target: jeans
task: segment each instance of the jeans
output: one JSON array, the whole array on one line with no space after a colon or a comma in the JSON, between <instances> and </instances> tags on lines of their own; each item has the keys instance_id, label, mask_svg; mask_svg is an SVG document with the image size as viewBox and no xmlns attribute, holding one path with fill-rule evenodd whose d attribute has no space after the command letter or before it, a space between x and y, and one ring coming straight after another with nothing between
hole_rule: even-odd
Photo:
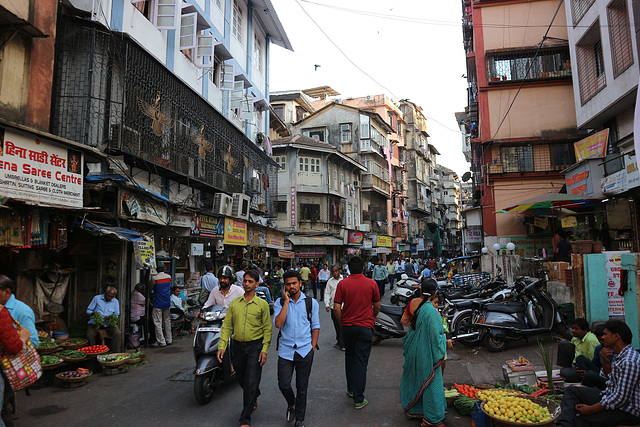
<instances>
[{"instance_id":1,"label":"jeans","mask_svg":"<svg viewBox=\"0 0 640 427\"><path fill-rule=\"evenodd\" d=\"M154 323L157 342L162 346L168 344L172 344L171 320L169 308L165 309L161 309L154 307L152 311L152 318Z\"/></svg>"},{"instance_id":2,"label":"jeans","mask_svg":"<svg viewBox=\"0 0 640 427\"><path fill-rule=\"evenodd\" d=\"M372 337L373 331L371 328L359 326L342 326L342 332L345 348L345 366L347 385L347 391L352 392L354 402L359 403L363 402L366 383L366 378L368 362L372 346Z\"/></svg>"},{"instance_id":3,"label":"jeans","mask_svg":"<svg viewBox=\"0 0 640 427\"><path fill-rule=\"evenodd\" d=\"M389 274L388 276L390 287L390 289L394 289L393 288L395 281L395 274Z\"/></svg>"},{"instance_id":4,"label":"jeans","mask_svg":"<svg viewBox=\"0 0 640 427\"><path fill-rule=\"evenodd\" d=\"M318 281L318 286L320 297L320 301L323 301L324 299L324 292L326 284L326 281Z\"/></svg>"},{"instance_id":5,"label":"jeans","mask_svg":"<svg viewBox=\"0 0 640 427\"><path fill-rule=\"evenodd\" d=\"M640 423L640 418L636 417L629 413L619 410L607 410L591 415L577 415L576 405L581 403L591 405L600 402L601 398L600 393L602 391L594 387L575 387L571 386L566 388L561 404L561 413L557 421L557 425L571 427L576 426L580 427L585 426L601 427L623 425L636 425Z\"/></svg>"},{"instance_id":6,"label":"jeans","mask_svg":"<svg viewBox=\"0 0 640 427\"><path fill-rule=\"evenodd\" d=\"M379 290L380 296L381 297L383 297L385 292L385 281L383 280L376 280L377 285Z\"/></svg>"},{"instance_id":7,"label":"jeans","mask_svg":"<svg viewBox=\"0 0 640 427\"><path fill-rule=\"evenodd\" d=\"M317 299L317 279L310 279L309 282L310 282L313 294L313 298L316 299Z\"/></svg>"},{"instance_id":8,"label":"jeans","mask_svg":"<svg viewBox=\"0 0 640 427\"><path fill-rule=\"evenodd\" d=\"M252 412L260 392L259 386L261 378L262 368L259 363L259 357L262 347L262 339L247 343L243 342L233 341L233 365L237 375L238 381L243 390L243 409L239 420L240 424L250 424Z\"/></svg>"},{"instance_id":9,"label":"jeans","mask_svg":"<svg viewBox=\"0 0 640 427\"><path fill-rule=\"evenodd\" d=\"M303 421L305 416L307 399L307 390L314 354L312 349L304 358L298 352L294 353L294 360L288 360L281 357L278 358L278 385L281 392L285 398L289 407L295 406L295 417L296 421ZM294 369L296 373L296 394L294 394L291 384Z\"/></svg>"},{"instance_id":10,"label":"jeans","mask_svg":"<svg viewBox=\"0 0 640 427\"><path fill-rule=\"evenodd\" d=\"M339 347L343 348L344 347L344 343L342 337L342 333L341 326L340 322L336 318L333 310L331 310L331 317L334 327L336 334L336 343Z\"/></svg>"}]
</instances>

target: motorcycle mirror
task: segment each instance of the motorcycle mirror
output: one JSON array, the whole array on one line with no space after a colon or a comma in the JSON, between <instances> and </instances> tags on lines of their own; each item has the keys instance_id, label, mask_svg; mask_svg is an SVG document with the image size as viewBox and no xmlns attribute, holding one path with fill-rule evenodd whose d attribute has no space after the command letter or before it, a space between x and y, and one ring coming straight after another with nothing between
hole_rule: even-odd
<instances>
[{"instance_id":1,"label":"motorcycle mirror","mask_svg":"<svg viewBox=\"0 0 640 427\"><path fill-rule=\"evenodd\" d=\"M193 298L189 298L187 301L187 304L191 306L193 306L197 305L195 300Z\"/></svg>"}]
</instances>

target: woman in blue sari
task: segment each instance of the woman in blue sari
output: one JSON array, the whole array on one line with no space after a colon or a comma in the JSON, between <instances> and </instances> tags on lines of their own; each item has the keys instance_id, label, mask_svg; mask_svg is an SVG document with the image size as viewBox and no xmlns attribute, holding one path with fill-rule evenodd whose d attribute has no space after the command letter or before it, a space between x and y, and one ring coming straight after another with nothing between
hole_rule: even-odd
<instances>
[{"instance_id":1,"label":"woman in blue sari","mask_svg":"<svg viewBox=\"0 0 640 427\"><path fill-rule=\"evenodd\" d=\"M437 284L433 279L424 279L421 284L422 300L412 314L411 319L411 328L403 340L404 344L403 353L404 358L403 373L400 389L400 399L406 415L411 418L422 418L421 426L444 426L444 422L446 406L441 368L446 352L446 340L441 316L436 308L429 301L435 297Z\"/></svg>"}]
</instances>

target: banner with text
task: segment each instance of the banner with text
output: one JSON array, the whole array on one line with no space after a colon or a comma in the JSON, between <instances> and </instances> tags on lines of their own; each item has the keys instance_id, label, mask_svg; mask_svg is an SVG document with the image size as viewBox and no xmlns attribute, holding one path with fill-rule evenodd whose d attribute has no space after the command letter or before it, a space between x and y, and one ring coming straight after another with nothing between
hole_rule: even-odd
<instances>
[{"instance_id":1,"label":"banner with text","mask_svg":"<svg viewBox=\"0 0 640 427\"><path fill-rule=\"evenodd\" d=\"M247 246L247 223L243 221L227 218L225 218L224 239L224 245Z\"/></svg>"},{"instance_id":2,"label":"banner with text","mask_svg":"<svg viewBox=\"0 0 640 427\"><path fill-rule=\"evenodd\" d=\"M622 270L621 265L621 253L629 253L629 251L604 251L607 286L608 310L610 318L624 318L625 316L624 297L619 295L619 291L621 283L621 274Z\"/></svg>"}]
</instances>

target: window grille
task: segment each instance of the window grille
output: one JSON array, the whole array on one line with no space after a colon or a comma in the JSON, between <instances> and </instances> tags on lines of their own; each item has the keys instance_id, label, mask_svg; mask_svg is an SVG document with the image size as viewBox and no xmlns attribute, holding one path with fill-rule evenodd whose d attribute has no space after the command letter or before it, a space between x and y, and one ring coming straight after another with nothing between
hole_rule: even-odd
<instances>
[{"instance_id":1,"label":"window grille","mask_svg":"<svg viewBox=\"0 0 640 427\"><path fill-rule=\"evenodd\" d=\"M634 61L632 50L630 24L627 8L626 0L613 0L607 7L607 11L613 64L614 78L616 78L623 72L632 65Z\"/></svg>"},{"instance_id":2,"label":"window grille","mask_svg":"<svg viewBox=\"0 0 640 427\"><path fill-rule=\"evenodd\" d=\"M300 204L300 215L301 215L300 219L304 221L319 222L320 220L320 204Z\"/></svg>"},{"instance_id":3,"label":"window grille","mask_svg":"<svg viewBox=\"0 0 640 427\"><path fill-rule=\"evenodd\" d=\"M587 102L606 86L606 78L604 70L604 63L602 55L602 51L599 20L597 20L579 41L576 45L576 55L578 71L579 88L582 106Z\"/></svg>"},{"instance_id":4,"label":"window grille","mask_svg":"<svg viewBox=\"0 0 640 427\"><path fill-rule=\"evenodd\" d=\"M586 12L591 6L595 0L571 0L571 10L573 22L574 28L579 22Z\"/></svg>"},{"instance_id":5,"label":"window grille","mask_svg":"<svg viewBox=\"0 0 640 427\"><path fill-rule=\"evenodd\" d=\"M282 213L286 214L287 212L288 201L278 201L277 204L277 213Z\"/></svg>"},{"instance_id":6,"label":"window grille","mask_svg":"<svg viewBox=\"0 0 640 427\"><path fill-rule=\"evenodd\" d=\"M487 54L487 81L491 83L514 81L529 80L565 78L571 76L571 64L568 46L558 48L553 48L541 49L537 56L535 56L537 49L518 51L496 52Z\"/></svg>"},{"instance_id":7,"label":"window grille","mask_svg":"<svg viewBox=\"0 0 640 427\"><path fill-rule=\"evenodd\" d=\"M489 173L493 174L523 172L539 172L560 171L575 163L575 155L572 143L557 143L555 144L528 144L515 146L499 147L493 147L491 162L489 166Z\"/></svg>"}]
</instances>

